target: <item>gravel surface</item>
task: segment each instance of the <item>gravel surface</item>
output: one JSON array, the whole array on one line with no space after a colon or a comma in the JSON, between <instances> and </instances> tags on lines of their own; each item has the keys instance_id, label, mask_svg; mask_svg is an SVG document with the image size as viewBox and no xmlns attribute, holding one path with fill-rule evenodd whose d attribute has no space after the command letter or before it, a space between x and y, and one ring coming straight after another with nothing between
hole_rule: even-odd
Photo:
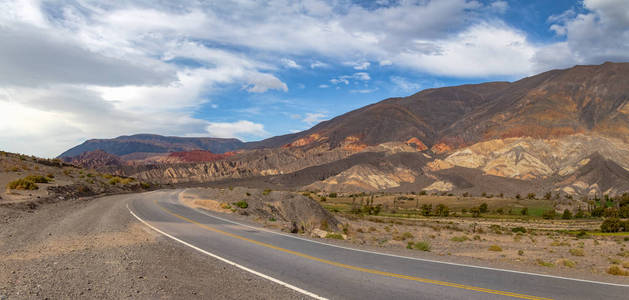
<instances>
[{"instance_id":1,"label":"gravel surface","mask_svg":"<svg viewBox=\"0 0 629 300\"><path fill-rule=\"evenodd\" d=\"M0 299L92 298L107 299L134 298L166 298L183 299L201 298L224 299L302 299L303 295L214 259L153 232L130 215L126 207L126 200L132 195L120 195L86 200L69 201L40 206L37 210L29 211L0 207Z\"/></svg>"}]
</instances>

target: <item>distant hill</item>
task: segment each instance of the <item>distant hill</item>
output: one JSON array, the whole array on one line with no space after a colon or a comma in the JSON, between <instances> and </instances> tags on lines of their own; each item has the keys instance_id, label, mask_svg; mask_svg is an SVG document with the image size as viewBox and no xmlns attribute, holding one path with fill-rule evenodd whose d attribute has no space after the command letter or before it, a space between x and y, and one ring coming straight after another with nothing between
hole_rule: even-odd
<instances>
[{"instance_id":1,"label":"distant hill","mask_svg":"<svg viewBox=\"0 0 629 300\"><path fill-rule=\"evenodd\" d=\"M198 150L206 150L215 153L222 153L242 149L246 144L237 139L232 138L226 139L222 138L192 137L174 137L149 134L136 134L138 135L122 136L111 139L95 139L89 140L62 153L59 157L74 157L86 152L97 150L101 150L110 154L121 156L136 153L165 153Z\"/></svg>"}]
</instances>

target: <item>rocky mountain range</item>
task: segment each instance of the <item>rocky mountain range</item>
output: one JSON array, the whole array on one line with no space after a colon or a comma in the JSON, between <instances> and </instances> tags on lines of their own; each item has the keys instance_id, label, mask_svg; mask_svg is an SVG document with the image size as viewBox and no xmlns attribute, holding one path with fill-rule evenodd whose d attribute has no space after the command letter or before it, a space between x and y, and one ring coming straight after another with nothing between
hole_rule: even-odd
<instances>
[{"instance_id":1,"label":"rocky mountain range","mask_svg":"<svg viewBox=\"0 0 629 300\"><path fill-rule=\"evenodd\" d=\"M107 140L90 140L61 154L68 159L89 167L102 168L144 180L162 183L207 182L248 179L284 187L336 191L417 191L422 190L458 193L554 193L589 195L615 194L629 191L629 63L607 63L593 66L578 66L563 70L554 70L512 82L497 82L428 89L407 97L387 99L344 114L302 132L246 143L233 139L163 137L154 135L136 135ZM88 163L85 152L101 150L117 158L104 159L103 153L97 155L102 163ZM210 151L214 154L231 153L203 160L203 155L184 154L190 151ZM173 153L190 159L166 159Z\"/></svg>"}]
</instances>

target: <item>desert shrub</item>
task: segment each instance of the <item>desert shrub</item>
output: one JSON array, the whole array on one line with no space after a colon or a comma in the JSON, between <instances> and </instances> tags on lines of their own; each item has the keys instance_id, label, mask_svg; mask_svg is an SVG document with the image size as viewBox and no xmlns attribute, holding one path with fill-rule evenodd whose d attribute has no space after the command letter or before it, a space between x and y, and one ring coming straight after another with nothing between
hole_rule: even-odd
<instances>
[{"instance_id":1,"label":"desert shrub","mask_svg":"<svg viewBox=\"0 0 629 300\"><path fill-rule=\"evenodd\" d=\"M562 215L562 219L572 219L572 214L570 210L569 209L565 209Z\"/></svg>"},{"instance_id":2,"label":"desert shrub","mask_svg":"<svg viewBox=\"0 0 629 300\"><path fill-rule=\"evenodd\" d=\"M409 232L405 232L400 235L398 235L392 238L395 240L401 241L414 238L414 236Z\"/></svg>"},{"instance_id":3,"label":"desert shrub","mask_svg":"<svg viewBox=\"0 0 629 300\"><path fill-rule=\"evenodd\" d=\"M247 192L244 194L247 196L251 196L251 193Z\"/></svg>"},{"instance_id":4,"label":"desert shrub","mask_svg":"<svg viewBox=\"0 0 629 300\"><path fill-rule=\"evenodd\" d=\"M466 236L456 236L451 238L451 241L456 242L462 242L467 241L470 239Z\"/></svg>"},{"instance_id":5,"label":"desert shrub","mask_svg":"<svg viewBox=\"0 0 629 300\"><path fill-rule=\"evenodd\" d=\"M327 197L325 196L321 196L320 199L321 202L326 202L327 201Z\"/></svg>"},{"instance_id":6,"label":"desert shrub","mask_svg":"<svg viewBox=\"0 0 629 300\"><path fill-rule=\"evenodd\" d=\"M549 267L553 267L554 265L553 263L549 262L547 262L541 259L537 259L537 263L542 266Z\"/></svg>"},{"instance_id":7,"label":"desert shrub","mask_svg":"<svg viewBox=\"0 0 629 300\"><path fill-rule=\"evenodd\" d=\"M50 179L54 179L55 178L54 174L50 173L49 173L45 176Z\"/></svg>"},{"instance_id":8,"label":"desert shrub","mask_svg":"<svg viewBox=\"0 0 629 300\"><path fill-rule=\"evenodd\" d=\"M115 185L119 183L121 183L122 179L119 177L115 177L111 178L108 182L110 185Z\"/></svg>"},{"instance_id":9,"label":"desert shrub","mask_svg":"<svg viewBox=\"0 0 629 300\"><path fill-rule=\"evenodd\" d=\"M427 195L427 192L424 190L423 190L419 192L419 195Z\"/></svg>"},{"instance_id":10,"label":"desert shrub","mask_svg":"<svg viewBox=\"0 0 629 300\"><path fill-rule=\"evenodd\" d=\"M551 192L547 192L546 194L545 192L544 199L546 200L550 200L552 198L552 194Z\"/></svg>"},{"instance_id":11,"label":"desert shrub","mask_svg":"<svg viewBox=\"0 0 629 300\"><path fill-rule=\"evenodd\" d=\"M545 211L542 215L543 218L546 219L554 219L556 217L556 213L555 211L551 209L552 210Z\"/></svg>"},{"instance_id":12,"label":"desert shrub","mask_svg":"<svg viewBox=\"0 0 629 300\"><path fill-rule=\"evenodd\" d=\"M578 219L583 218L585 217L585 213L584 212L580 207L577 211L577 212L574 217Z\"/></svg>"},{"instance_id":13,"label":"desert shrub","mask_svg":"<svg viewBox=\"0 0 629 300\"><path fill-rule=\"evenodd\" d=\"M623 218L629 218L629 205L624 205L626 206L621 206L619 212L619 216Z\"/></svg>"},{"instance_id":14,"label":"desert shrub","mask_svg":"<svg viewBox=\"0 0 629 300\"><path fill-rule=\"evenodd\" d=\"M276 221L276 218L272 217L271 218L270 216L269 221L274 222Z\"/></svg>"},{"instance_id":15,"label":"desert shrub","mask_svg":"<svg viewBox=\"0 0 629 300\"><path fill-rule=\"evenodd\" d=\"M245 209L248 207L248 203L244 200L240 200L242 201L235 202L234 205L240 208Z\"/></svg>"},{"instance_id":16,"label":"desert shrub","mask_svg":"<svg viewBox=\"0 0 629 300\"><path fill-rule=\"evenodd\" d=\"M523 256L524 255L524 251L522 250L518 250L518 254L519 256Z\"/></svg>"},{"instance_id":17,"label":"desert shrub","mask_svg":"<svg viewBox=\"0 0 629 300\"><path fill-rule=\"evenodd\" d=\"M519 193L515 195L515 198L519 200L520 198L521 200L521 196Z\"/></svg>"},{"instance_id":18,"label":"desert shrub","mask_svg":"<svg viewBox=\"0 0 629 300\"><path fill-rule=\"evenodd\" d=\"M320 227L318 227L322 230L328 231L329 230L329 226L327 221L326 219L322 219L320 223Z\"/></svg>"},{"instance_id":19,"label":"desert shrub","mask_svg":"<svg viewBox=\"0 0 629 300\"><path fill-rule=\"evenodd\" d=\"M620 231L621 227L621 221L617 218L606 218L602 223L600 227L602 232L616 232Z\"/></svg>"},{"instance_id":20,"label":"desert shrub","mask_svg":"<svg viewBox=\"0 0 629 300\"><path fill-rule=\"evenodd\" d=\"M470 213L471 213L473 217L480 217L481 213L480 208L478 207L474 207L470 209Z\"/></svg>"},{"instance_id":21,"label":"desert shrub","mask_svg":"<svg viewBox=\"0 0 629 300\"><path fill-rule=\"evenodd\" d=\"M602 217L605 209L602 207L596 207L591 210L590 215L593 217Z\"/></svg>"},{"instance_id":22,"label":"desert shrub","mask_svg":"<svg viewBox=\"0 0 629 300\"><path fill-rule=\"evenodd\" d=\"M343 240L344 239L342 235L339 233L327 233L325 237L326 238L332 239L336 239Z\"/></svg>"},{"instance_id":23,"label":"desert shrub","mask_svg":"<svg viewBox=\"0 0 629 300\"><path fill-rule=\"evenodd\" d=\"M34 183L49 183L50 181L48 178L40 175L30 175L28 176L27 176L23 179L30 181Z\"/></svg>"},{"instance_id":24,"label":"desert shrub","mask_svg":"<svg viewBox=\"0 0 629 300\"><path fill-rule=\"evenodd\" d=\"M407 247L409 249L413 249L423 251L430 251L431 247L431 245L429 242L425 241L420 241L415 243L411 242L408 242Z\"/></svg>"},{"instance_id":25,"label":"desert shrub","mask_svg":"<svg viewBox=\"0 0 629 300\"><path fill-rule=\"evenodd\" d=\"M264 195L268 195L270 194L272 190L270 189L266 189L261 193Z\"/></svg>"},{"instance_id":26,"label":"desert shrub","mask_svg":"<svg viewBox=\"0 0 629 300\"><path fill-rule=\"evenodd\" d=\"M584 252L583 249L577 248L573 248L569 250L569 253L574 256L584 256Z\"/></svg>"},{"instance_id":27,"label":"desert shrub","mask_svg":"<svg viewBox=\"0 0 629 300\"><path fill-rule=\"evenodd\" d=\"M617 218L619 215L618 209L611 207L610 208L606 208L603 213L603 216L607 218Z\"/></svg>"},{"instance_id":28,"label":"desert shrub","mask_svg":"<svg viewBox=\"0 0 629 300\"><path fill-rule=\"evenodd\" d=\"M479 207L480 213L487 213L488 211L488 204L486 203L482 203Z\"/></svg>"},{"instance_id":29,"label":"desert shrub","mask_svg":"<svg viewBox=\"0 0 629 300\"><path fill-rule=\"evenodd\" d=\"M143 189L147 189L151 187L149 183L143 182L141 182L140 185Z\"/></svg>"},{"instance_id":30,"label":"desert shrub","mask_svg":"<svg viewBox=\"0 0 629 300\"><path fill-rule=\"evenodd\" d=\"M231 205L227 203L222 203L221 206L222 209L231 209Z\"/></svg>"},{"instance_id":31,"label":"desert shrub","mask_svg":"<svg viewBox=\"0 0 629 300\"><path fill-rule=\"evenodd\" d=\"M496 245L491 245L488 250L491 251L499 252L503 250L502 249L500 246Z\"/></svg>"},{"instance_id":32,"label":"desert shrub","mask_svg":"<svg viewBox=\"0 0 629 300\"><path fill-rule=\"evenodd\" d=\"M528 208L526 207L524 207L520 212L521 215L528 215Z\"/></svg>"},{"instance_id":33,"label":"desert shrub","mask_svg":"<svg viewBox=\"0 0 629 300\"><path fill-rule=\"evenodd\" d=\"M527 195L527 199L531 199L532 200L536 199L536 194L534 193L528 193Z\"/></svg>"},{"instance_id":34,"label":"desert shrub","mask_svg":"<svg viewBox=\"0 0 629 300\"><path fill-rule=\"evenodd\" d=\"M497 213L501 215L505 214L504 213L504 209L502 208L500 208L496 210L496 214Z\"/></svg>"},{"instance_id":35,"label":"desert shrub","mask_svg":"<svg viewBox=\"0 0 629 300\"><path fill-rule=\"evenodd\" d=\"M446 205L442 204L438 204L435 208L435 215L446 217L449 215L449 209Z\"/></svg>"},{"instance_id":36,"label":"desert shrub","mask_svg":"<svg viewBox=\"0 0 629 300\"><path fill-rule=\"evenodd\" d=\"M432 210L432 204L423 204L421 208L421 212L423 216L430 216L430 214Z\"/></svg>"},{"instance_id":37,"label":"desert shrub","mask_svg":"<svg viewBox=\"0 0 629 300\"><path fill-rule=\"evenodd\" d=\"M518 226L520 227L513 227L511 230L512 232L517 233L517 232L526 233L526 229L524 227Z\"/></svg>"},{"instance_id":38,"label":"desert shrub","mask_svg":"<svg viewBox=\"0 0 629 300\"><path fill-rule=\"evenodd\" d=\"M25 190L36 190L39 188L37 184L31 181L24 178L13 181L11 182L6 186L10 189Z\"/></svg>"},{"instance_id":39,"label":"desert shrub","mask_svg":"<svg viewBox=\"0 0 629 300\"><path fill-rule=\"evenodd\" d=\"M576 265L577 264L573 261L568 259L563 259L562 262L563 265L570 268L574 268Z\"/></svg>"},{"instance_id":40,"label":"desert shrub","mask_svg":"<svg viewBox=\"0 0 629 300\"><path fill-rule=\"evenodd\" d=\"M607 273L612 275L621 276L628 276L629 274L627 271L617 265L612 265L607 269Z\"/></svg>"},{"instance_id":41,"label":"desert shrub","mask_svg":"<svg viewBox=\"0 0 629 300\"><path fill-rule=\"evenodd\" d=\"M337 193L335 192L331 193L329 193L328 196L330 198L337 198Z\"/></svg>"}]
</instances>

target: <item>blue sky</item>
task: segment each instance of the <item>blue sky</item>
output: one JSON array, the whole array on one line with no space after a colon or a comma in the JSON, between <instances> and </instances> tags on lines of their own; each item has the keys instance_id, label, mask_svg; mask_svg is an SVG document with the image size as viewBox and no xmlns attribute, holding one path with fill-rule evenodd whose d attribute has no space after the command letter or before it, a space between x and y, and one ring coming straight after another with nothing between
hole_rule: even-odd
<instances>
[{"instance_id":1,"label":"blue sky","mask_svg":"<svg viewBox=\"0 0 629 300\"><path fill-rule=\"evenodd\" d=\"M89 138L106 138L137 133L153 133L166 135L234 137L249 141L308 129L319 122L386 98L406 96L427 88L499 80L511 81L551 69L571 67L576 64L599 64L605 61L629 61L629 3L625 0L541 1L398 0L350 1L345 0L189 1L118 1L104 4L100 1L0 1L0 70L0 149L51 157Z\"/></svg>"}]
</instances>

